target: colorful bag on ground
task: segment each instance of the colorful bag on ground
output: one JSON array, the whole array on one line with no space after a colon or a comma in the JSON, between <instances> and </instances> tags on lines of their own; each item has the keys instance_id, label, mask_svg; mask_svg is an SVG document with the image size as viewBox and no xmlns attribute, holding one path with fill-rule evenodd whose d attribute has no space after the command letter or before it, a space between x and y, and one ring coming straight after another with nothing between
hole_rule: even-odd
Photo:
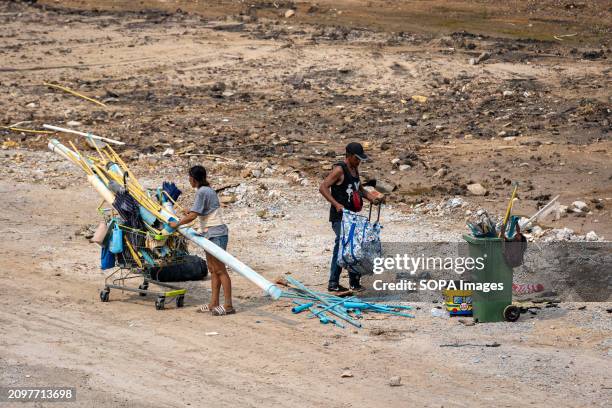
<instances>
[{"instance_id":1,"label":"colorful bag on ground","mask_svg":"<svg viewBox=\"0 0 612 408\"><path fill-rule=\"evenodd\" d=\"M345 268L361 275L368 275L373 273L373 266L375 258L382 256L382 248L380 237L381 225L377 222L371 223L368 218L344 209L343 214L341 227L339 253L337 259L337 264L341 267Z\"/></svg>"},{"instance_id":2,"label":"colorful bag on ground","mask_svg":"<svg viewBox=\"0 0 612 408\"><path fill-rule=\"evenodd\" d=\"M119 227L118 223L115 223L109 245L109 250L114 254L118 254L123 252L123 232Z\"/></svg>"}]
</instances>

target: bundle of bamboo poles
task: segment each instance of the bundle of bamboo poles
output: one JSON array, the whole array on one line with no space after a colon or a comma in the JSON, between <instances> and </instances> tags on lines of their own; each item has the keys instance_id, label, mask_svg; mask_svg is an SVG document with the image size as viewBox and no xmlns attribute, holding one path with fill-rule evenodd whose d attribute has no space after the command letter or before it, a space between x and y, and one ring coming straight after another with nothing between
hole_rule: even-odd
<instances>
[{"instance_id":1,"label":"bundle of bamboo poles","mask_svg":"<svg viewBox=\"0 0 612 408\"><path fill-rule=\"evenodd\" d=\"M105 200L111 204L115 201L115 194L110 187L113 182L124 188L137 202L144 209L157 219L162 226L160 230L155 230L152 225L145 223L149 229L157 235L169 235L177 232L259 287L268 295L277 300L281 294L281 290L274 284L226 251L210 241L188 226L183 226L176 230L172 229L167 223L177 218L174 209L175 203L169 195L165 194L168 199L163 205L154 198L148 194L128 167L115 151L108 145L100 147L93 143L98 156L86 156L80 153L74 144L70 142L73 151L62 144L57 140L53 139L49 141L49 149L80 167L87 175L88 181ZM86 138L90 134L84 134ZM83 135L82 131L77 133Z\"/></svg>"},{"instance_id":2,"label":"bundle of bamboo poles","mask_svg":"<svg viewBox=\"0 0 612 408\"><path fill-rule=\"evenodd\" d=\"M95 175L108 187L111 180L123 186L140 205L159 219L167 223L170 218L163 208L161 204L149 196L138 180L129 169L125 163L110 145L106 144L101 148L94 143L98 156L83 156L79 151L72 141L68 141L72 148L77 155L68 154L68 158L74 163L80 167L90 176Z\"/></svg>"},{"instance_id":3,"label":"bundle of bamboo poles","mask_svg":"<svg viewBox=\"0 0 612 408\"><path fill-rule=\"evenodd\" d=\"M403 305L392 305L373 303L354 297L340 297L326 293L318 292L308 288L298 280L289 276L285 276L286 280L290 290L282 292L281 297L291 299L296 306L291 309L294 314L298 314L306 311L310 311L309 318L318 318L321 324L331 324L343 328L345 327L338 319L342 320L355 327L359 328L363 327L357 319L361 318L362 312L375 312L411 318L415 317L414 315L402 312L402 310L411 310L413 306Z\"/></svg>"}]
</instances>

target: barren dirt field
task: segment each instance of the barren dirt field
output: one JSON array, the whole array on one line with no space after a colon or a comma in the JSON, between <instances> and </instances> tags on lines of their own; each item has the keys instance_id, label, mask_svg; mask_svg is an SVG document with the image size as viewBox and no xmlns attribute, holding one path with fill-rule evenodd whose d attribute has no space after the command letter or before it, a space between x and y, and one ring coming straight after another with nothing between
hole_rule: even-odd
<instances>
[{"instance_id":1,"label":"barren dirt field","mask_svg":"<svg viewBox=\"0 0 612 408\"><path fill-rule=\"evenodd\" d=\"M185 175L190 165L205 164L214 187L226 187L222 195L230 231L229 252L271 280L288 273L315 289L325 291L333 241L326 204L317 186L350 141L361 141L372 158L360 168L362 177L373 179L389 193L382 217L384 242L460 241L467 215L480 209L502 215L515 182L520 183L514 212L529 216L555 196L569 210L539 223L544 232L570 228L575 239L593 231L602 242L612 236L610 5L607 1L249 1L0 1L0 126L41 130L44 123L87 131L128 142L119 152L145 184L155 188L164 180L174 180L187 194L180 201L188 207L193 197ZM99 247L89 242L87 233L100 222L96 209L101 200L78 169L46 149L51 136L87 152L83 138L62 134L35 134L0 128L0 198L4 206L0 221L0 386L76 386L78 406L117 407L226 407L247 406L338 407L611 406L612 303L546 302L514 323L474 324L470 321L432 317L432 302L416 302L415 319L367 314L362 329L339 329L291 313L289 300L272 301L241 276L231 272L238 314L220 318L195 312L210 297L210 281L189 282L185 308L156 311L151 300L114 290L107 304L98 299L105 275L99 270ZM43 84L56 83L106 103L105 108ZM0 406L63 406L55 404L0 402ZM467 186L478 182L486 192L476 196ZM577 200L587 204L584 211L571 210ZM393 376L401 376L401 386L389 386ZM458 206L447 205L452 198L461 199Z\"/></svg>"}]
</instances>

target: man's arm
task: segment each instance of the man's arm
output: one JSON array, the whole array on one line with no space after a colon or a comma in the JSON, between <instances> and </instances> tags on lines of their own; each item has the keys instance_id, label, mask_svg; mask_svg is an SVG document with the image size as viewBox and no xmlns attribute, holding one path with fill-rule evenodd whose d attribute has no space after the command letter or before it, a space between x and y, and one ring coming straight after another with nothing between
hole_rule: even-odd
<instances>
[{"instance_id":1,"label":"man's arm","mask_svg":"<svg viewBox=\"0 0 612 408\"><path fill-rule=\"evenodd\" d=\"M378 204L382 202L384 202L385 197L384 195L377 192L371 192L364 189L363 185L360 184L359 189L359 190L363 197L367 198L366 199L374 204Z\"/></svg>"},{"instance_id":2,"label":"man's arm","mask_svg":"<svg viewBox=\"0 0 612 408\"><path fill-rule=\"evenodd\" d=\"M339 181L343 174L343 170L341 166L335 166L332 170L326 177L320 185L319 191L323 197L335 207L338 212L343 211L343 206L335 200L331 194L331 186L335 184Z\"/></svg>"}]
</instances>

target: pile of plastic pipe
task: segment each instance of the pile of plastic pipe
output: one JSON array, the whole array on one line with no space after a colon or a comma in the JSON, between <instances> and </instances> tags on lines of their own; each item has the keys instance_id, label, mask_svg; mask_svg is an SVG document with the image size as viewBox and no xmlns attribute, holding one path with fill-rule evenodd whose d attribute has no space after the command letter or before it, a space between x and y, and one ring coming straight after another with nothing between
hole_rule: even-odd
<instances>
[{"instance_id":1,"label":"pile of plastic pipe","mask_svg":"<svg viewBox=\"0 0 612 408\"><path fill-rule=\"evenodd\" d=\"M363 312L373 312L405 317L414 318L414 315L403 312L402 310L410 310L413 306L403 305L392 305L373 303L367 302L356 297L339 297L326 293L318 292L308 288L298 280L290 276L286 276L287 283L292 286L286 291L282 292L281 297L291 299L295 305L292 309L293 314L298 314L308 311L308 318L318 318L321 324L332 324L338 327L344 328L342 321L360 329L362 325L358 320L362 315Z\"/></svg>"}]
</instances>

